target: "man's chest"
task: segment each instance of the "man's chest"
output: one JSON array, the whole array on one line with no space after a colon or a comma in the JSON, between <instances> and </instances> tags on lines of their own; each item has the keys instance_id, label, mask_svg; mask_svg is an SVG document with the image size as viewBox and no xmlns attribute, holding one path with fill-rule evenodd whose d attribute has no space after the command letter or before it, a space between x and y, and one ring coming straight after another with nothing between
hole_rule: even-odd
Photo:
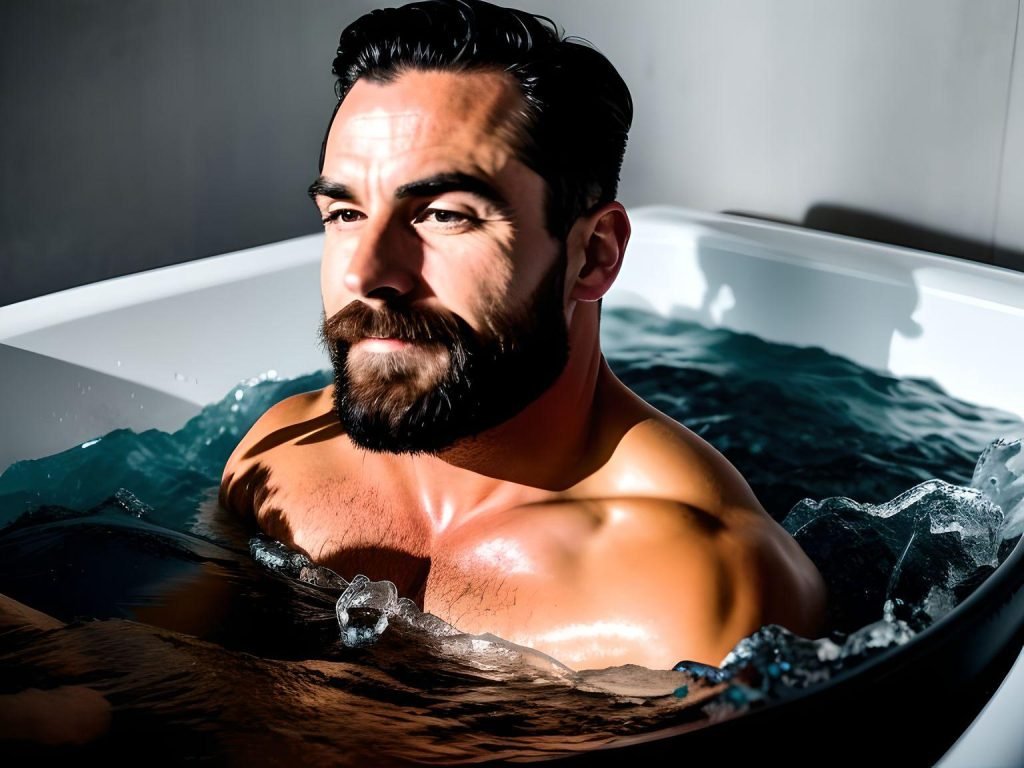
<instances>
[{"instance_id":1,"label":"man's chest","mask_svg":"<svg viewBox=\"0 0 1024 768\"><path fill-rule=\"evenodd\" d=\"M463 524L446 519L400 488L365 481L358 473L335 470L331 475L316 467L276 467L267 475L263 487L253 488L253 512L262 531L307 553L316 562L332 569L348 580L361 573L374 580L394 581L401 595L408 596L422 605L451 608L457 603L491 610L513 604L536 584L546 583L571 565L577 551L597 523L593 515L567 504L502 505Z\"/></svg>"},{"instance_id":2,"label":"man's chest","mask_svg":"<svg viewBox=\"0 0 1024 768\"><path fill-rule=\"evenodd\" d=\"M430 569L434 535L430 525L398 490L385 485L361 482L358 471L334 468L330 473L313 463L303 466L279 462L252 489L252 510L257 523L266 534L307 553L315 562L330 568L349 580L359 573L377 581L384 579L394 582L402 595L420 599Z\"/></svg>"}]
</instances>

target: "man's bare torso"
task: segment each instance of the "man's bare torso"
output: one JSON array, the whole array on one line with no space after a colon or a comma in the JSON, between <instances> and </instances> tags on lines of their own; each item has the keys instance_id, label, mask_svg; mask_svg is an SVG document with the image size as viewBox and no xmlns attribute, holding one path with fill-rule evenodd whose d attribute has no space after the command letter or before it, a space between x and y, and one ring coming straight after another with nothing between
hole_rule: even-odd
<instances>
[{"instance_id":1,"label":"man's bare torso","mask_svg":"<svg viewBox=\"0 0 1024 768\"><path fill-rule=\"evenodd\" d=\"M343 433L331 408L331 388L290 398L269 410L237 448L224 473L222 505L255 518L262 530L350 579L358 573L394 582L400 593L465 632L489 632L548 653L573 667L598 667L630 662L665 668L684 658L716 664L738 639L765 623L779 623L805 635L815 632L823 611L824 587L818 572L791 538L764 513L735 469L705 441L645 404L608 373L603 379L603 399L576 477L533 484L506 478L475 478L437 463L438 459L372 453L355 447ZM419 494L418 473L453 470L453 495L442 501Z\"/></svg>"}]
</instances>

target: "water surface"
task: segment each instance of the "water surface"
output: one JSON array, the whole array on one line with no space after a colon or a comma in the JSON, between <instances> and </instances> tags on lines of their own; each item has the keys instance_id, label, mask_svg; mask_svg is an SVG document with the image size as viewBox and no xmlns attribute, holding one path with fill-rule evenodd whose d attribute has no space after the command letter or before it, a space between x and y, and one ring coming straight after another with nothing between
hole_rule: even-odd
<instances>
[{"instance_id":1,"label":"water surface","mask_svg":"<svg viewBox=\"0 0 1024 768\"><path fill-rule=\"evenodd\" d=\"M929 380L893 379L817 349L801 349L632 311L605 311L601 325L605 352L616 373L637 393L708 440L738 467L770 514L791 530L822 570L834 594L826 637L805 642L770 627L737 647L720 672L689 665L680 671L625 668L579 673L497 638L440 633L421 617L394 615L376 643L353 648L343 644L335 606L347 586L221 513L214 498L225 459L258 416L279 399L328 384L327 371L283 382L264 375L242 383L173 434L120 430L48 458L15 464L0 479L0 591L67 623L61 628L8 631L0 641L1 694L32 686L88 685L113 704L113 729L91 749L103 757L126 757L141 748L178 760L200 757L223 763L295 759L341 763L536 759L576 753L740 715L917 634L960 602L1004 559L1019 536L1004 521L1016 476L1003 466L1020 458L1011 445L992 453L976 478L978 459L994 439L1024 436L1024 425L1012 415L954 400Z\"/></svg>"}]
</instances>

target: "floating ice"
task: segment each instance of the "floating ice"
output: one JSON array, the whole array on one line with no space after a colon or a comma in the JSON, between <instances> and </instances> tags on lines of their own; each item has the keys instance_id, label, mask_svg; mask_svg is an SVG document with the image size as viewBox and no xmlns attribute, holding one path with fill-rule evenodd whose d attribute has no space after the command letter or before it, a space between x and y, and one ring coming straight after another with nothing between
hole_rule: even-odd
<instances>
[{"instance_id":1,"label":"floating ice","mask_svg":"<svg viewBox=\"0 0 1024 768\"><path fill-rule=\"evenodd\" d=\"M827 623L833 629L847 633L876 621L886 600L898 601L910 607L909 619L915 632L949 612L998 565L1001 548L1024 527L1024 459L1021 455L1021 441L994 441L979 458L971 487L957 486L933 478L880 505L863 504L841 496L818 501L806 499L795 505L782 524L818 566L832 595L844 595L843 601L829 601Z\"/></svg>"},{"instance_id":2,"label":"floating ice","mask_svg":"<svg viewBox=\"0 0 1024 768\"><path fill-rule=\"evenodd\" d=\"M903 645L917 634L907 621L897 617L897 613L905 608L901 601L886 601L882 619L856 630L840 643L826 637L814 640L795 635L779 625L766 625L738 643L723 661L720 669L690 662L680 662L675 669L688 671L712 682L728 680L742 681L745 687L772 698L784 698L788 693L824 682L840 671L895 646Z\"/></svg>"},{"instance_id":3,"label":"floating ice","mask_svg":"<svg viewBox=\"0 0 1024 768\"><path fill-rule=\"evenodd\" d=\"M152 507L144 503L134 494L125 488L120 488L114 495L114 499L118 505L134 517L141 519L153 512Z\"/></svg>"},{"instance_id":4,"label":"floating ice","mask_svg":"<svg viewBox=\"0 0 1024 768\"><path fill-rule=\"evenodd\" d=\"M739 642L718 667L683 660L672 671L625 667L575 672L547 655L490 634L471 635L418 608L412 600L400 598L394 584L358 575L350 582L265 536L249 542L254 557L265 565L304 582L341 591L335 607L342 642L351 648L372 645L393 623L422 634L438 652L460 660L486 676L508 681L524 675L563 679L581 690L627 696L670 696L685 700L697 686L723 687L703 710L712 721L746 709L759 700L784 698L788 693L827 681L837 673L906 642L953 609L998 566L1008 541L1024 527L1024 464L1020 442L996 441L980 456L971 487L955 486L937 479L924 482L888 502L874 506L843 497L798 502L783 523L824 574L830 593L844 598L829 601L828 636L815 639L800 637L777 625L766 625Z\"/></svg>"},{"instance_id":5,"label":"floating ice","mask_svg":"<svg viewBox=\"0 0 1024 768\"><path fill-rule=\"evenodd\" d=\"M452 637L467 638L471 636L461 634L456 628L431 614L420 611L414 601L405 597L399 598L396 586L391 581L373 581L361 574L354 577L336 603L336 614L343 643L349 647L362 647L374 643L387 628L392 620L398 620L406 626L435 638L447 638Z\"/></svg>"},{"instance_id":6,"label":"floating ice","mask_svg":"<svg viewBox=\"0 0 1024 768\"><path fill-rule=\"evenodd\" d=\"M1024 453L1021 440L1010 441L996 440L987 447L978 460L971 483L971 487L978 490L1002 510L1004 520L1001 535L1002 539L1012 539L1024 533Z\"/></svg>"},{"instance_id":7,"label":"floating ice","mask_svg":"<svg viewBox=\"0 0 1024 768\"><path fill-rule=\"evenodd\" d=\"M256 561L271 570L279 572L294 579L320 587L343 590L350 584L331 569L316 565L305 555L292 550L282 543L265 536L255 536L249 542L250 553Z\"/></svg>"},{"instance_id":8,"label":"floating ice","mask_svg":"<svg viewBox=\"0 0 1024 768\"><path fill-rule=\"evenodd\" d=\"M355 577L338 600L336 606L336 614L341 633L342 642L349 647L360 647L373 644L388 627L390 617L398 613L399 609L398 591L395 585L389 581L373 581L361 574Z\"/></svg>"}]
</instances>

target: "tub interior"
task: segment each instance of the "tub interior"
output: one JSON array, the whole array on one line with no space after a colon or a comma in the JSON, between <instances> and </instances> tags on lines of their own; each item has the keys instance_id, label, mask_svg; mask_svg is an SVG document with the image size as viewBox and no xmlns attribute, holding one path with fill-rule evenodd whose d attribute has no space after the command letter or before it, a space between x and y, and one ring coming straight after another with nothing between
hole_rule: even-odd
<instances>
[{"instance_id":1,"label":"tub interior","mask_svg":"<svg viewBox=\"0 0 1024 768\"><path fill-rule=\"evenodd\" d=\"M1016 339L1024 338L1024 275L912 251L741 219L660 207L632 211L634 230L622 272L604 306L640 309L795 345L820 347L872 369L902 377L931 379L959 398L1024 416L1024 361L1012 354ZM49 455L120 427L173 431L205 404L220 399L239 382L268 374L287 379L326 367L315 338L320 315L318 263L321 237L312 236L79 288L0 309L0 352L5 370L5 421L13 426L0 454L0 468L18 460ZM1024 700L1024 673L1019 660L997 699L1009 707ZM976 725L990 739L982 725L996 720L997 713ZM945 764L956 765L956 748Z\"/></svg>"}]
</instances>

